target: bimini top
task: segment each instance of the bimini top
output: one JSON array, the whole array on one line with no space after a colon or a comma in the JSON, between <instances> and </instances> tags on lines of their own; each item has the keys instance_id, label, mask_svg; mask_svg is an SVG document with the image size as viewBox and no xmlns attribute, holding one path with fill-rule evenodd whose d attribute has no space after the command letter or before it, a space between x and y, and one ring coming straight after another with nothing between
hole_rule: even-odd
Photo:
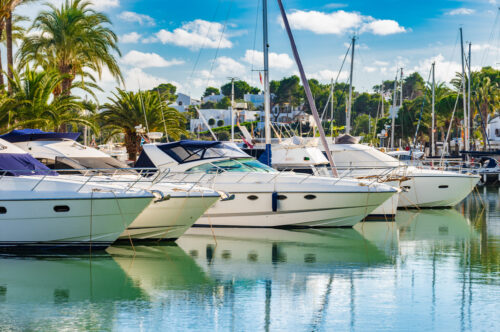
<instances>
[{"instance_id":1,"label":"bimini top","mask_svg":"<svg viewBox=\"0 0 500 332\"><path fill-rule=\"evenodd\" d=\"M33 157L21 149L1 139L0 140L0 175L8 175L12 176L27 175L57 175L57 173L51 170Z\"/></svg>"},{"instance_id":2,"label":"bimini top","mask_svg":"<svg viewBox=\"0 0 500 332\"><path fill-rule=\"evenodd\" d=\"M155 145L156 147L180 164L208 159L223 158L246 158L251 157L245 153L234 144L232 143L225 143L218 141L204 141L182 140L175 142ZM144 151L143 150L136 164L136 167L154 167Z\"/></svg>"},{"instance_id":3,"label":"bimini top","mask_svg":"<svg viewBox=\"0 0 500 332\"><path fill-rule=\"evenodd\" d=\"M9 142L20 142L42 140L57 140L68 139L75 140L79 137L80 133L65 133L47 132L37 129L23 129L21 130L14 130L4 135L0 135L0 139L3 139Z\"/></svg>"}]
</instances>

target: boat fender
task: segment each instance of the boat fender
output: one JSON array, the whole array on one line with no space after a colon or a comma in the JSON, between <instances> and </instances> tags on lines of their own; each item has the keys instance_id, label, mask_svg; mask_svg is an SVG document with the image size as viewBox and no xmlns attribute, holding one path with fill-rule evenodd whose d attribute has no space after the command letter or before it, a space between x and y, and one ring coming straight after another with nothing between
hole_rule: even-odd
<instances>
[{"instance_id":1,"label":"boat fender","mask_svg":"<svg viewBox=\"0 0 500 332\"><path fill-rule=\"evenodd\" d=\"M278 199L278 194L277 192L273 192L272 195L272 211L275 212L277 211Z\"/></svg>"},{"instance_id":2,"label":"boat fender","mask_svg":"<svg viewBox=\"0 0 500 332\"><path fill-rule=\"evenodd\" d=\"M154 200L154 203L157 203L168 200L172 197L169 195L164 195L162 191L158 190L151 190L151 193L158 199Z\"/></svg>"},{"instance_id":3,"label":"boat fender","mask_svg":"<svg viewBox=\"0 0 500 332\"><path fill-rule=\"evenodd\" d=\"M218 191L218 192L220 196L220 200L223 201L229 201L234 200L235 196L236 195L232 194L222 191Z\"/></svg>"}]
</instances>

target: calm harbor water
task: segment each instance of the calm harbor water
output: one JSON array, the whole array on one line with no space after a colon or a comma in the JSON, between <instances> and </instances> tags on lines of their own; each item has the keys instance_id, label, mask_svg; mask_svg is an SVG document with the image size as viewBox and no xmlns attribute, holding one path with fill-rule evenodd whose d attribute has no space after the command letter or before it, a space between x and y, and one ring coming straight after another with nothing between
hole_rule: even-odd
<instances>
[{"instance_id":1,"label":"calm harbor water","mask_svg":"<svg viewBox=\"0 0 500 332\"><path fill-rule=\"evenodd\" d=\"M479 195L471 196L454 210L399 211L396 222L360 223L353 229L304 230L252 229L215 229L215 240L209 229L192 229L174 245L135 246L135 251L129 246L113 246L104 253L81 257L32 257L0 256L0 331L110 330L129 331L233 330L238 331L329 331L333 330L374 331L388 330L393 331L500 331L500 191L497 187L479 188Z\"/></svg>"}]
</instances>

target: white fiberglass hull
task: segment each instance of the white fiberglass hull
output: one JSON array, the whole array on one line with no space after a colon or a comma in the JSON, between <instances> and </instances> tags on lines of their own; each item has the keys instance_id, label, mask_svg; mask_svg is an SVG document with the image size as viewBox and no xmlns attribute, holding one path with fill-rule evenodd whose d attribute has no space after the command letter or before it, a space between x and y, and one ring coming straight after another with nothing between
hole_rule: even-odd
<instances>
[{"instance_id":1,"label":"white fiberglass hull","mask_svg":"<svg viewBox=\"0 0 500 332\"><path fill-rule=\"evenodd\" d=\"M120 240L131 238L135 240L176 240L198 220L220 197L212 195L210 196L191 196L173 197L167 200L152 202L133 222L119 237Z\"/></svg>"},{"instance_id":2,"label":"white fiberglass hull","mask_svg":"<svg viewBox=\"0 0 500 332\"><path fill-rule=\"evenodd\" d=\"M56 199L42 198L30 199L12 196L8 199L0 198L0 206L5 213L0 214L0 246L62 246L104 248L112 244L130 223L150 204L152 197L141 197L137 198L121 197L107 199L103 198L90 198L90 194L85 197L66 199L62 198Z\"/></svg>"},{"instance_id":3,"label":"white fiberglass hull","mask_svg":"<svg viewBox=\"0 0 500 332\"><path fill-rule=\"evenodd\" d=\"M232 192L235 196L234 200L228 201L219 201L202 216L195 224L205 226L248 227L352 227L375 209L384 201L394 194L393 192L376 193L316 192L312 193L302 192L279 192L279 194L288 197L284 200L278 200L276 212L272 208L272 192ZM317 196L314 200L307 201L304 197L310 195ZM250 196L255 196L259 199L249 200Z\"/></svg>"},{"instance_id":4,"label":"white fiberglass hull","mask_svg":"<svg viewBox=\"0 0 500 332\"><path fill-rule=\"evenodd\" d=\"M383 221L394 221L397 212L399 199L399 194L401 193L396 193L372 211L364 220ZM399 189L400 185L399 181L391 181L387 182L383 182L386 184Z\"/></svg>"},{"instance_id":5,"label":"white fiberglass hull","mask_svg":"<svg viewBox=\"0 0 500 332\"><path fill-rule=\"evenodd\" d=\"M451 207L457 204L470 194L479 180L479 176L473 175L457 174L450 172L445 172L430 170L408 169L408 175L409 179L401 183L402 193L401 191L398 206L400 208L434 208Z\"/></svg>"}]
</instances>

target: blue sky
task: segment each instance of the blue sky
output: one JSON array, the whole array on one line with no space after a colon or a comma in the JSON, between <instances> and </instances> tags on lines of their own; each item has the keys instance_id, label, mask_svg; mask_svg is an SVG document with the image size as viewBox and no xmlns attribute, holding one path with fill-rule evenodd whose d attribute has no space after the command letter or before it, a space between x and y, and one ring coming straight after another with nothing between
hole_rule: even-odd
<instances>
[{"instance_id":1,"label":"blue sky","mask_svg":"<svg viewBox=\"0 0 500 332\"><path fill-rule=\"evenodd\" d=\"M386 79L394 79L396 68L404 67L405 76L416 70L426 79L431 63L436 60L436 77L438 81L448 81L460 67L460 51L458 41L458 27L464 27L464 41L472 42L472 67L488 65L497 67L500 63L499 24L494 25L498 9L496 0L461 1L457 0L430 1L360 0L335 2L320 0L283 0L308 77L328 83L338 72L349 42L355 32L358 36L355 62L354 83L357 90L371 91L372 86ZM175 83L179 91L199 98L207 85L218 86L224 84L230 75L244 79L261 88L257 73L252 69L261 69L262 31L261 0L209 0L161 1L94 0L96 9L106 12L112 20L114 30L120 38L120 47L123 56L120 60L127 90L147 89L163 82ZM277 79L297 73L286 34L281 24L276 0L268 0L269 12L270 71L271 79ZM117 84L108 74L104 73L101 84L105 92L98 95L103 102ZM44 7L42 2L19 7L18 13L33 17ZM344 83L347 78L347 65L338 80ZM63 0L49 0L57 5Z\"/></svg>"}]
</instances>

